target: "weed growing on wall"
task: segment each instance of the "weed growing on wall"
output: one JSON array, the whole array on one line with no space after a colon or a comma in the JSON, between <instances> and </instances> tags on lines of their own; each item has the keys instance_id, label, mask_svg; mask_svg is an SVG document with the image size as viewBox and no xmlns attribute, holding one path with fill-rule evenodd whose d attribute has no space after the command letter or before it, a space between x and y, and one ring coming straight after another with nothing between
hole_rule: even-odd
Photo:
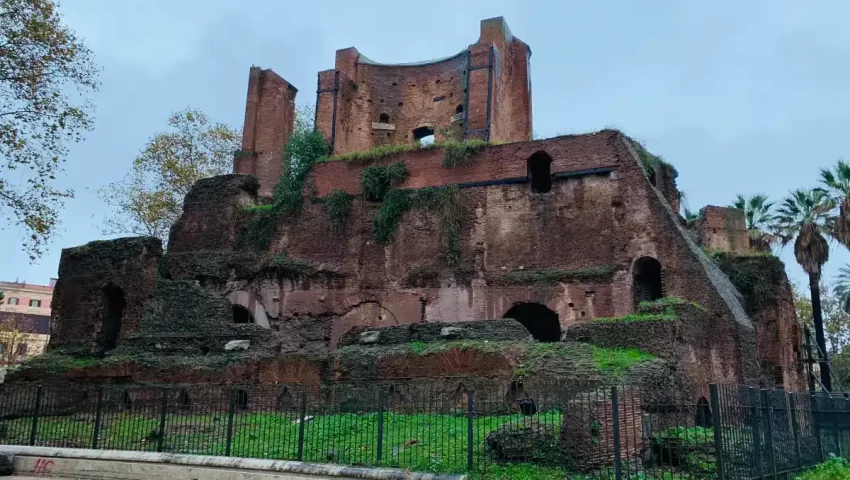
<instances>
[{"instance_id":1,"label":"weed growing on wall","mask_svg":"<svg viewBox=\"0 0 850 480\"><path fill-rule=\"evenodd\" d=\"M444 149L443 165L448 168L456 166L466 160L472 155L483 150L489 143L479 139L470 139L458 141L452 140L423 145L419 143L413 143L394 145L381 145L368 150L353 152L342 155L337 155L321 158L319 162L344 161L355 163L370 163L388 157L409 152L427 150Z\"/></svg>"},{"instance_id":2,"label":"weed growing on wall","mask_svg":"<svg viewBox=\"0 0 850 480\"><path fill-rule=\"evenodd\" d=\"M352 196L343 190L335 190L324 198L324 208L330 219L334 229L338 233L343 234L345 230L352 200Z\"/></svg>"},{"instance_id":3,"label":"weed growing on wall","mask_svg":"<svg viewBox=\"0 0 850 480\"><path fill-rule=\"evenodd\" d=\"M444 152L443 166L449 168L455 167L468 160L470 156L483 150L488 145L486 141L475 139L456 142L445 142L442 147Z\"/></svg>"},{"instance_id":4,"label":"weed growing on wall","mask_svg":"<svg viewBox=\"0 0 850 480\"><path fill-rule=\"evenodd\" d=\"M274 228L274 220L277 216L275 210L270 208L260 208L254 207L254 210L246 211L252 216L238 233L236 240L236 249L252 249L267 250L270 246Z\"/></svg>"},{"instance_id":5,"label":"weed growing on wall","mask_svg":"<svg viewBox=\"0 0 850 480\"><path fill-rule=\"evenodd\" d=\"M394 236L398 223L402 217L411 207L411 192L404 190L390 190L385 196L381 207L374 218L373 225L374 234L377 241L382 244L386 244L390 242Z\"/></svg>"},{"instance_id":6,"label":"weed growing on wall","mask_svg":"<svg viewBox=\"0 0 850 480\"><path fill-rule=\"evenodd\" d=\"M403 162L396 162L388 166L384 166L374 165L364 168L360 176L362 191L367 199L380 201L384 199L396 183L404 181L409 175L407 165Z\"/></svg>"}]
</instances>

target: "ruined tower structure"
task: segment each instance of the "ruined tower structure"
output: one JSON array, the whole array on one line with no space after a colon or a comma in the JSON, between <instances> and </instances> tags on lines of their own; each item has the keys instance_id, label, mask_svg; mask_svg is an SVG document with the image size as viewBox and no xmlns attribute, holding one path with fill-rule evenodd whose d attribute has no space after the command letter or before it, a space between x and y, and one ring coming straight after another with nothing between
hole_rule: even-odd
<instances>
[{"instance_id":1,"label":"ruined tower structure","mask_svg":"<svg viewBox=\"0 0 850 480\"><path fill-rule=\"evenodd\" d=\"M479 39L455 55L434 61L392 65L375 62L351 47L336 52L335 68L318 73L315 126L328 143L328 155L313 164L295 193L283 198L274 190L281 177L281 151L293 132L296 89L276 73L253 66L250 70L242 147L235 155L234 174L200 180L185 199L183 214L171 230L166 255L156 239L138 238L96 242L64 250L55 295L50 357L94 356L92 365L63 372L37 365L14 374L13 381L76 379L162 383L292 383L317 387L324 382L484 376L503 380L506 391L515 393L514 377L605 377L593 364L592 352L637 348L655 359L629 372L645 383L675 377L702 397L709 382L802 388L798 329L784 266L775 256L751 250L741 210L706 206L698 222L688 223L680 216L676 169L615 129L532 141L530 48L511 33L503 18L482 20ZM552 342L565 352L543 365L521 356L542 342ZM406 345L419 342L446 346L425 351L405 350ZM452 395L462 387L446 384Z\"/></svg>"}]
</instances>

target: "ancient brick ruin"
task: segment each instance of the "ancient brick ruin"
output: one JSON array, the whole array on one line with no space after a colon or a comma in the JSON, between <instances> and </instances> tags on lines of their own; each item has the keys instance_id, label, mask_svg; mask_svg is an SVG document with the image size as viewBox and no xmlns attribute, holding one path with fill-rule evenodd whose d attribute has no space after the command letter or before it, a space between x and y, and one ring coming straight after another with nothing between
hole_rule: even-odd
<instances>
[{"instance_id":1,"label":"ancient brick ruin","mask_svg":"<svg viewBox=\"0 0 850 480\"><path fill-rule=\"evenodd\" d=\"M779 259L751 252L741 211L707 206L699 222L690 227L680 215L676 171L623 133L612 130L531 141L530 49L499 18L482 21L479 40L456 55L436 61L401 65L378 64L351 48L337 51L335 68L318 74L316 125L337 157L383 145L403 145L433 134L438 147L413 149L362 162L331 158L312 167L302 190L303 207L296 216L266 215L254 208L267 202L281 174L280 152L293 130L295 88L271 70L250 70L242 149L236 155L233 174L200 180L186 197L182 216L172 229L165 254L155 238L117 239L64 250L55 297L51 353L64 364L23 369L12 377L18 381L85 379L94 382L295 384L313 386L347 380L405 381L417 378L497 378L510 396L517 376L604 379L589 360L595 348L637 348L658 357L634 375L660 381L673 377L693 386L694 395L705 396L704 384L715 382L802 388L798 349L800 339L788 282ZM389 239L376 239L375 225L386 199L365 196L360 182L366 168L384 168L404 162L408 174L391 185L395 191L437 194L438 202L408 205ZM458 164L447 164L441 140L485 140ZM547 341L564 345L564 357L530 366L528 353ZM351 196L342 226L328 214L327 198L334 194ZM443 386L452 396L464 391L454 379ZM97 358L83 365L73 358Z\"/></svg>"}]
</instances>

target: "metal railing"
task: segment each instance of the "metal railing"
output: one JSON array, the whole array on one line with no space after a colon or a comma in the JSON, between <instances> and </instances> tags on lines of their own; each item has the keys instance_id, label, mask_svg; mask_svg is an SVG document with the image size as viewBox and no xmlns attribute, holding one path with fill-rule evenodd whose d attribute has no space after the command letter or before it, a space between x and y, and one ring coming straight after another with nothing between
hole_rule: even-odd
<instances>
[{"instance_id":1,"label":"metal railing","mask_svg":"<svg viewBox=\"0 0 850 480\"><path fill-rule=\"evenodd\" d=\"M5 386L0 387L0 444L148 451L293 460L397 468L436 473L470 473L487 478L509 478L532 473L541 478L666 480L681 479L788 479L833 455L846 456L850 447L850 402L845 398L713 384L700 393L687 388L632 385L604 386L581 382L549 383L467 381L441 379L428 383L336 384L326 388L291 385L236 386Z\"/></svg>"}]
</instances>

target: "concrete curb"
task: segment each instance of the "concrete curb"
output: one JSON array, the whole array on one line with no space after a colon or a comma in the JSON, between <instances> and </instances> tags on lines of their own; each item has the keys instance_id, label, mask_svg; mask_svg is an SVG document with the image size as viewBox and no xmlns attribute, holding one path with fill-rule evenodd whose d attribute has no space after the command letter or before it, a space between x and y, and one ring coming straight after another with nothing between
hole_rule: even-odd
<instances>
[{"instance_id":1,"label":"concrete curb","mask_svg":"<svg viewBox=\"0 0 850 480\"><path fill-rule=\"evenodd\" d=\"M355 478L369 480L466 480L466 475L439 475L424 473L407 472L403 470L394 469L355 467L325 464L315 464L292 461L243 458L129 451L78 449L0 445L0 455L44 457L124 462L156 463L197 467L222 468L323 476Z\"/></svg>"}]
</instances>

